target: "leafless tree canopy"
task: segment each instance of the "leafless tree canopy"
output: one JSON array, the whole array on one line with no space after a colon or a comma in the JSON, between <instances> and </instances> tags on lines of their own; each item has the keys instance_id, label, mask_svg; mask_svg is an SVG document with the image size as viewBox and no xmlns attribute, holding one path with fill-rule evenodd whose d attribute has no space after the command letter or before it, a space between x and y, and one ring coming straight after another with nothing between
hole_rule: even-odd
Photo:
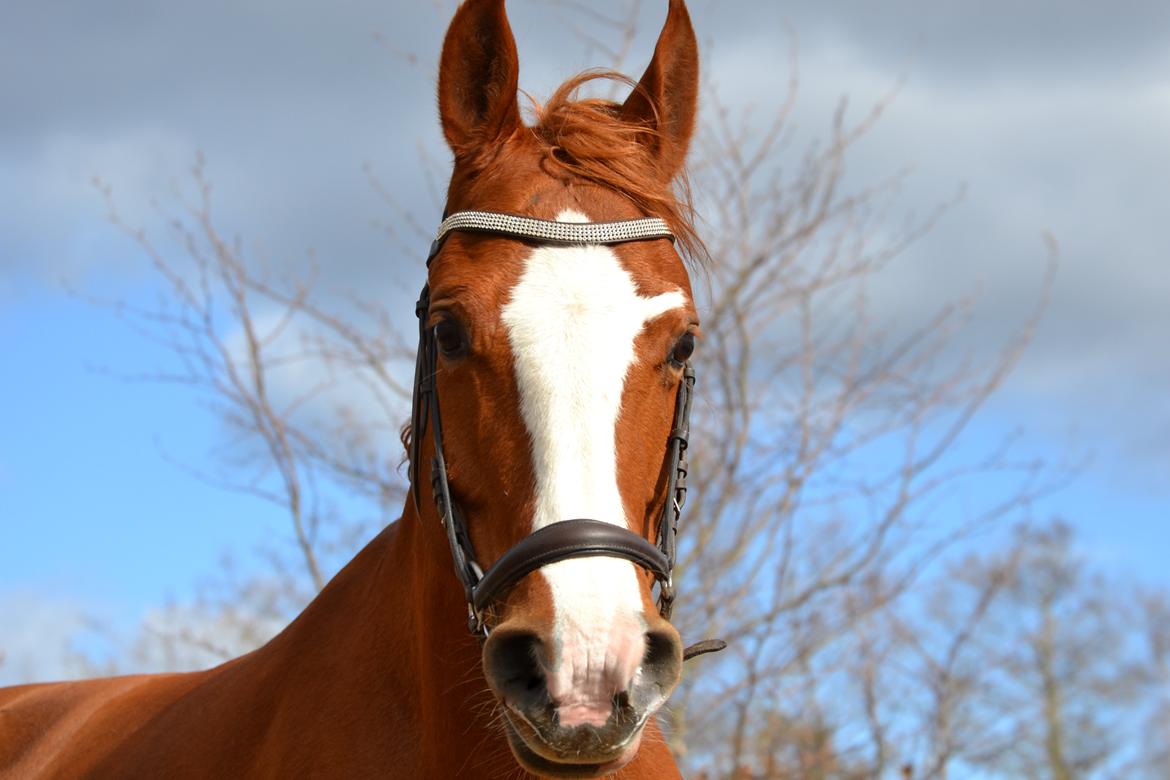
<instances>
[{"instance_id":1,"label":"leafless tree canopy","mask_svg":"<svg viewBox=\"0 0 1170 780\"><path fill-rule=\"evenodd\" d=\"M931 204L924 216L907 218L898 197L902 176L856 185L843 176L850 149L878 122L897 91L856 117L841 103L819 144L796 149L790 124L799 86L794 52L787 92L771 104L732 109L710 88L691 177L713 263L701 279L704 340L700 347L690 501L685 514L677 618L685 638L723 637L731 649L695 662L665 717L673 747L692 776L715 778L947 778L979 769L999 778L1165 777L1170 763L1166 599L1102 580L1077 559L1067 527L1057 524L1003 531L1026 517L1030 501L1059 484L1064 472L1016 453L1010 437L984 453L960 445L968 425L1020 358L1045 303L1047 284L1036 291L1036 314L988 359L957 349L974 301L947 301L916 323L892 323L873 308L871 291L890 265L954 203ZM200 160L175 207L170 237L151 237L126 224L111 203L111 218L137 240L167 291L157 305L116 303L113 310L177 357L173 368L146 376L193 389L223 423L222 471L198 476L264 498L288 514L288 538L272 542L261 574L224 567L199 603L174 607L138 641L136 661L178 667L209 662L261 643L297 612L376 527L393 520L404 496L398 435L409 405L410 334L398 332L384 303L324 296L311 270L280 275L218 231L209 179ZM586 46L627 70L637 10L613 19L585 4L563 2ZM399 208L392 188L383 185L391 224L418 226L428 219ZM972 554L970 540L1003 540L990 553Z\"/></svg>"}]
</instances>

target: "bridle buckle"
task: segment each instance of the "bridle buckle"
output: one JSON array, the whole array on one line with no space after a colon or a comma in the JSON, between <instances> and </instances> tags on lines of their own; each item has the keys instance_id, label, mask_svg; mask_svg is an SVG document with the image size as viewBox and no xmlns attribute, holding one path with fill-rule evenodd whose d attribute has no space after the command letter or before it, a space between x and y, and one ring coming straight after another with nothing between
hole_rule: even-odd
<instances>
[{"instance_id":1,"label":"bridle buckle","mask_svg":"<svg viewBox=\"0 0 1170 780\"><path fill-rule=\"evenodd\" d=\"M486 621L482 613L474 608L473 604L468 603L468 628L470 633L485 640L488 636L489 632Z\"/></svg>"}]
</instances>

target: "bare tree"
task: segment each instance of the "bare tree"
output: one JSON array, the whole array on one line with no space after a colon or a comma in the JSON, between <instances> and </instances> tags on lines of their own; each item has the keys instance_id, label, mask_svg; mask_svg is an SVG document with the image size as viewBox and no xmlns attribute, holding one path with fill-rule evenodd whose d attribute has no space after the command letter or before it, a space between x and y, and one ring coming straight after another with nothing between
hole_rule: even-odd
<instances>
[{"instance_id":1,"label":"bare tree","mask_svg":"<svg viewBox=\"0 0 1170 780\"><path fill-rule=\"evenodd\" d=\"M1010 776L1073 780L1078 778L1134 776L1137 740L1130 738L1141 726L1141 704L1156 690L1156 673L1145 645L1137 599L1126 598L1124 587L1111 583L1083 562L1073 547L1070 529L1062 523L1018 530L1011 549L971 569L971 576L978 577L989 569L1007 572L1007 585L977 643L986 671L978 692L970 697L968 705L981 713L985 745L969 739L965 760Z\"/></svg>"},{"instance_id":2,"label":"bare tree","mask_svg":"<svg viewBox=\"0 0 1170 780\"><path fill-rule=\"evenodd\" d=\"M892 325L873 305L872 289L909 245L929 231L951 202L898 222L900 176L854 185L844 179L846 157L889 107L897 90L854 119L842 100L823 141L800 152L792 150L790 124L799 84L794 52L787 94L753 112L723 106L710 86L692 176L713 261L700 280L705 339L700 353L690 500L685 515L677 616L685 637L718 635L732 642L727 654L697 661L666 715L672 747L695 776L765 778L946 778L957 760L1012 772L1004 748L1013 705L1037 689L1020 684L1027 662L1033 679L1069 681L1053 671L1072 638L1057 629L1028 634L1032 656L997 657L996 675L1013 663L1017 676L992 679L982 660L990 620L1035 606L1039 581L1023 577L1022 547L944 586L929 577L970 533L1021 515L1057 478L1044 464L1016 455L1010 438L985 453L964 459L955 444L1019 359L1044 306L1052 265L1033 314L989 357L959 349L975 301L948 302L908 324ZM278 275L218 230L202 161L192 172L193 197L180 199L169 246L133 228L111 207L111 218L138 242L168 291L158 307L116 303L116 311L176 355L180 369L147 376L197 390L223 423L225 472L199 476L275 503L288 517L289 539L268 549L264 574L239 575L227 567L200 602L163 612L136 648L139 657L177 666L229 655L261 642L299 609L378 524L391 521L404 495L398 434L409 404L410 335L397 332L385 307L353 297L340 312L318 288L313 270ZM615 15L568 2L586 45L623 65L636 34L637 2ZM1053 698L1046 760L1079 776L1102 761L1069 741L1071 713ZM396 242L425 223L374 178L391 208ZM962 514L946 508L956 494L968 499ZM995 491L970 489L996 475ZM313 380L282 382L290 371Z\"/></svg>"},{"instance_id":3,"label":"bare tree","mask_svg":"<svg viewBox=\"0 0 1170 780\"><path fill-rule=\"evenodd\" d=\"M409 405L408 373L415 347L393 326L388 311L355 299L347 301L345 318L332 313L320 303L313 258L301 273L278 275L265 263L245 257L242 241L222 236L213 219L211 186L201 157L194 162L188 187L176 189L177 211L166 215L170 231L165 244L123 221L107 184L96 182L108 203L110 221L137 242L166 291L155 305L100 300L145 337L166 347L177 360L171 368L129 376L134 379L174 384L194 390L222 425L221 469L211 473L190 469L199 479L271 502L288 516L290 535L261 549L266 565L263 575L240 575L233 555L225 556L218 576L208 581L198 602L157 614L135 653L142 659L160 655L178 661L176 640L194 650L190 664L233 655L262 643L294 616L374 531L395 517L406 491L398 468L403 458L398 436ZM163 643L151 650L150 637Z\"/></svg>"},{"instance_id":4,"label":"bare tree","mask_svg":"<svg viewBox=\"0 0 1170 780\"><path fill-rule=\"evenodd\" d=\"M1134 600L1138 606L1143 648L1149 677L1145 682L1148 705L1141 726L1140 752L1135 762L1136 770L1133 775L1153 780L1170 776L1170 600L1165 593L1147 592L1137 596Z\"/></svg>"},{"instance_id":5,"label":"bare tree","mask_svg":"<svg viewBox=\"0 0 1170 780\"><path fill-rule=\"evenodd\" d=\"M1053 485L1042 463L1016 457L1007 443L964 463L953 448L972 419L1017 363L1045 304L1046 287L1038 290L1036 310L1012 339L983 361L956 348L974 301L947 302L915 324L895 330L871 309L871 288L908 246L930 229L949 203L891 230L901 177L850 188L844 179L845 158L889 106L891 95L851 122L844 100L830 123L827 140L808 149L794 166L786 142L798 85L794 62L789 90L776 104L737 112L720 104L716 89L707 89L708 117L694 161L693 187L702 195L712 262L706 282L696 442L692 460L697 483L687 512L680 580L686 583L678 612L686 634L714 633L732 642L728 657L704 662L709 669L676 696L671 719L673 743L679 754L697 750L723 766L738 767L779 701L802 701L799 683L809 668L819 673L868 614L902 597L936 556L971 530L1012 516ZM930 522L944 497L991 474L1015 476L1015 486L972 502L968 513L943 524Z\"/></svg>"},{"instance_id":6,"label":"bare tree","mask_svg":"<svg viewBox=\"0 0 1170 780\"><path fill-rule=\"evenodd\" d=\"M987 553L961 556L918 583L910 596L864 612L844 641L841 655L828 654L799 670L799 688L783 701L757 710L758 725L736 764L708 771L707 777L847 780L899 776L908 780L941 780L972 775L1043 780L1164 777L1170 741L1166 728L1166 598L1145 592L1135 583L1106 577L1077 553L1067 525L1020 525L1006 545Z\"/></svg>"}]
</instances>

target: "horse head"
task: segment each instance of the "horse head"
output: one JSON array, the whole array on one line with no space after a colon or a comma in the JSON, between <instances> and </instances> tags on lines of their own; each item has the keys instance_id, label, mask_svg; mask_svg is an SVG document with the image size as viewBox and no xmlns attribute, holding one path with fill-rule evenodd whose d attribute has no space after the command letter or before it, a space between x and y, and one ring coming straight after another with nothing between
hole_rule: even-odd
<instances>
[{"instance_id":1,"label":"horse head","mask_svg":"<svg viewBox=\"0 0 1170 780\"><path fill-rule=\"evenodd\" d=\"M466 0L446 34L439 73L438 103L442 128L455 160L446 203L448 214L515 215L549 223L600 223L657 218L666 229L641 240L549 242L523 230L455 229L435 245L420 306L421 339L419 378L434 396L433 409L416 396L413 463L416 496L436 491L439 515L450 512L452 545L482 642L482 672L500 708L512 751L523 766L542 775L593 776L614 771L636 755L645 725L680 680L683 653L679 634L663 615L661 590L669 588L659 564L643 560L662 544L662 523L674 498L670 452L699 325L682 251L698 248L686 199L675 195L697 113L698 59L696 40L683 1L673 0L650 65L623 103L575 97L590 73L568 81L526 126L518 102L518 58L502 0ZM528 539L552 526L538 547L552 562L524 567L483 605L472 598L477 579ZM557 541L556 532L583 529L582 518L591 519L590 532L618 527L597 550L582 554L580 537ZM558 558L558 543L577 551ZM440 425L441 437L420 429Z\"/></svg>"}]
</instances>

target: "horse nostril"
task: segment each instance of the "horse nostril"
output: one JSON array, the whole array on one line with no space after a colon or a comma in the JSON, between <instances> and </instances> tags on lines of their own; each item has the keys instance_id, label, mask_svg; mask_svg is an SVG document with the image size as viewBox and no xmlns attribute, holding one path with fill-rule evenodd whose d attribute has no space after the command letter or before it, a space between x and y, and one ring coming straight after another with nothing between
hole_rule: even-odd
<instances>
[{"instance_id":1,"label":"horse nostril","mask_svg":"<svg viewBox=\"0 0 1170 780\"><path fill-rule=\"evenodd\" d=\"M504 703L526 712L549 706L551 702L547 689L545 668L542 661L543 643L535 633L521 629L499 628L490 635L484 647L484 669L489 684Z\"/></svg>"},{"instance_id":2,"label":"horse nostril","mask_svg":"<svg viewBox=\"0 0 1170 780\"><path fill-rule=\"evenodd\" d=\"M641 666L641 673L630 692L630 701L638 709L655 706L668 696L680 679L682 668L682 644L674 629L648 630L645 634L645 650Z\"/></svg>"},{"instance_id":3,"label":"horse nostril","mask_svg":"<svg viewBox=\"0 0 1170 780\"><path fill-rule=\"evenodd\" d=\"M645 633L646 647L642 666L660 666L681 665L681 643L674 632L662 630L658 631L651 630Z\"/></svg>"}]
</instances>

